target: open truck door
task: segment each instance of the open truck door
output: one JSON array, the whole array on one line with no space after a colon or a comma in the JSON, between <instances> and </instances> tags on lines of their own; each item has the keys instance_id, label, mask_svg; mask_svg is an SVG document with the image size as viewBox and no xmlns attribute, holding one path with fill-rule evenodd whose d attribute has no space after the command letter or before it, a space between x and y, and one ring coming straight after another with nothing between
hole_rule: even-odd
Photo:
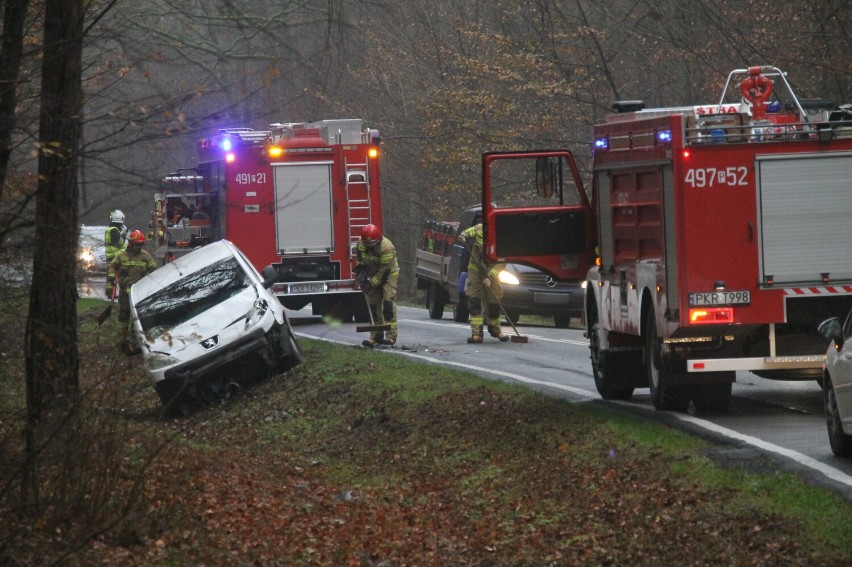
<instances>
[{"instance_id":1,"label":"open truck door","mask_svg":"<svg viewBox=\"0 0 852 567\"><path fill-rule=\"evenodd\" d=\"M542 151L492 152L483 154L482 169L482 195L486 256L490 260L497 260L533 266L563 280L584 280L588 270L595 262L593 238L594 230L590 204L581 182L572 153L567 150L540 150Z\"/></svg>"}]
</instances>

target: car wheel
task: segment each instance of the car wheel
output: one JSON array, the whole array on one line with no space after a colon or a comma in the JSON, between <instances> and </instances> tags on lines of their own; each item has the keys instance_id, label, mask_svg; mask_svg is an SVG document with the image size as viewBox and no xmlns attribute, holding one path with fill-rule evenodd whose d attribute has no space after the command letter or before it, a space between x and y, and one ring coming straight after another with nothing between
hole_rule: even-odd
<instances>
[{"instance_id":1,"label":"car wheel","mask_svg":"<svg viewBox=\"0 0 852 567\"><path fill-rule=\"evenodd\" d=\"M443 295L443 290L439 290L436 285L433 284L428 287L426 300L427 308L430 318L438 320L442 318L446 302Z\"/></svg>"},{"instance_id":2,"label":"car wheel","mask_svg":"<svg viewBox=\"0 0 852 567\"><path fill-rule=\"evenodd\" d=\"M690 400L690 390L684 385L675 385L671 383L674 373L666 368L661 358L661 351L654 312L652 308L647 314L645 324L645 346L644 353L646 370L651 397L653 404L657 410L686 411Z\"/></svg>"},{"instance_id":3,"label":"car wheel","mask_svg":"<svg viewBox=\"0 0 852 567\"><path fill-rule=\"evenodd\" d=\"M189 393L187 388L182 384L177 384L172 381L162 381L155 384L155 389L161 400L165 414L171 417L187 417L197 409L199 404L197 400Z\"/></svg>"},{"instance_id":4,"label":"car wheel","mask_svg":"<svg viewBox=\"0 0 852 567\"><path fill-rule=\"evenodd\" d=\"M557 328L570 328L571 324L571 319L572 319L570 315L554 315L554 323Z\"/></svg>"},{"instance_id":5,"label":"car wheel","mask_svg":"<svg viewBox=\"0 0 852 567\"><path fill-rule=\"evenodd\" d=\"M292 328L288 328L285 333L282 333L281 341L286 345L283 350L287 353L279 359L276 370L280 372L284 372L288 371L302 363L304 358L304 353L296 338Z\"/></svg>"},{"instance_id":6,"label":"car wheel","mask_svg":"<svg viewBox=\"0 0 852 567\"><path fill-rule=\"evenodd\" d=\"M504 314L507 319L507 323L512 323L517 324L520 316L520 313L513 311L509 311L507 310Z\"/></svg>"},{"instance_id":7,"label":"car wheel","mask_svg":"<svg viewBox=\"0 0 852 567\"><path fill-rule=\"evenodd\" d=\"M469 308L466 296L462 296L457 303L453 304L453 321L459 323L467 323L469 320Z\"/></svg>"},{"instance_id":8,"label":"car wheel","mask_svg":"<svg viewBox=\"0 0 852 567\"><path fill-rule=\"evenodd\" d=\"M833 453L839 457L852 457L852 435L845 434L842 427L841 417L838 410L836 400L836 394L830 377L826 375L823 381L825 387L824 392L824 402L827 427L830 445Z\"/></svg>"},{"instance_id":9,"label":"car wheel","mask_svg":"<svg viewBox=\"0 0 852 567\"><path fill-rule=\"evenodd\" d=\"M601 350L599 334L600 327L597 321L588 332L592 367L596 389L604 400L629 400L632 396L634 388L621 385L612 384L614 376L621 376L627 371L624 367L617 363L610 353Z\"/></svg>"}]
</instances>

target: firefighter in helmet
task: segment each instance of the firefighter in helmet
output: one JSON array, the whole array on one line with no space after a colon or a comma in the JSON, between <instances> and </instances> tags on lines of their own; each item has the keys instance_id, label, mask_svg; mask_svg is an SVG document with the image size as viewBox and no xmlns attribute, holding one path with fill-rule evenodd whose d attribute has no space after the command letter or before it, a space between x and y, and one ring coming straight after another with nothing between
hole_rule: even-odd
<instances>
[{"instance_id":1,"label":"firefighter in helmet","mask_svg":"<svg viewBox=\"0 0 852 567\"><path fill-rule=\"evenodd\" d=\"M104 239L106 260L107 264L111 263L116 254L120 251L126 249L127 243L128 229L124 223L125 217L123 212L119 210L115 210L110 213L110 223L106 229Z\"/></svg>"},{"instance_id":2,"label":"firefighter in helmet","mask_svg":"<svg viewBox=\"0 0 852 567\"><path fill-rule=\"evenodd\" d=\"M135 350L128 344L128 330L130 318L130 308L129 295L132 285L158 267L152 255L144 249L145 241L145 235L139 230L134 230L129 234L127 248L117 253L113 259L108 265L106 292L108 297L113 297L114 286L118 285L119 312L118 321L127 324L122 328L121 345L125 352L129 353Z\"/></svg>"},{"instance_id":3,"label":"firefighter in helmet","mask_svg":"<svg viewBox=\"0 0 852 567\"><path fill-rule=\"evenodd\" d=\"M457 240L464 245L469 254L468 273L464 291L468 298L471 330L471 337L468 338L467 343L483 343L483 326L487 321L487 329L490 335L502 342L509 341L509 336L503 333L500 324L500 316L501 312L499 302L503 294L502 286L498 276L505 267L505 263L489 263L484 260L484 243L483 225L480 223L462 231Z\"/></svg>"},{"instance_id":4,"label":"firefighter in helmet","mask_svg":"<svg viewBox=\"0 0 852 567\"><path fill-rule=\"evenodd\" d=\"M397 316L396 297L398 285L399 269L395 247L389 239L383 236L377 225L369 224L362 228L359 241L356 248L356 261L355 272L362 289L366 295L368 306L373 316L373 322L377 325L390 324L390 329L385 333L378 331L371 332L370 338L362 342L363 346L373 347L379 344L394 345L397 338Z\"/></svg>"}]
</instances>

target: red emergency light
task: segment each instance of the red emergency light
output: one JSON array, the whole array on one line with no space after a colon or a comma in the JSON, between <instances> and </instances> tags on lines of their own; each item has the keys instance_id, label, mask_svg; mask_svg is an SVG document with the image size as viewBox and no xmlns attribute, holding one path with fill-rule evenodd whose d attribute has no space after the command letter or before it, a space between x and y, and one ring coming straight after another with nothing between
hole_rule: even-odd
<instances>
[{"instance_id":1,"label":"red emergency light","mask_svg":"<svg viewBox=\"0 0 852 567\"><path fill-rule=\"evenodd\" d=\"M734 324L734 317L733 308L729 307L719 307L717 308L694 308L689 310L689 320L690 324Z\"/></svg>"}]
</instances>

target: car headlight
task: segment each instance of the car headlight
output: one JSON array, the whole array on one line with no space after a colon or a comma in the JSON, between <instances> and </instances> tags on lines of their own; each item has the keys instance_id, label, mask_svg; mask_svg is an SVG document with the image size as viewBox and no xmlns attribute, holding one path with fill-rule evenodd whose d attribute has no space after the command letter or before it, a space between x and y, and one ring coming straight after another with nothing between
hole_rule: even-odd
<instances>
[{"instance_id":1,"label":"car headlight","mask_svg":"<svg viewBox=\"0 0 852 567\"><path fill-rule=\"evenodd\" d=\"M153 352L144 358L144 363L147 369L151 372L177 364L179 360L165 353L157 352Z\"/></svg>"},{"instance_id":2,"label":"car headlight","mask_svg":"<svg viewBox=\"0 0 852 567\"><path fill-rule=\"evenodd\" d=\"M586 289L587 285L587 283L584 279L580 284L581 289Z\"/></svg>"},{"instance_id":3,"label":"car headlight","mask_svg":"<svg viewBox=\"0 0 852 567\"><path fill-rule=\"evenodd\" d=\"M86 263L93 262L94 256L91 248L84 247L79 250L78 256L80 260Z\"/></svg>"},{"instance_id":4,"label":"car headlight","mask_svg":"<svg viewBox=\"0 0 852 567\"><path fill-rule=\"evenodd\" d=\"M520 284L519 279L515 275L510 272L506 270L502 270L499 274L498 278L503 284L515 286Z\"/></svg>"},{"instance_id":5,"label":"car headlight","mask_svg":"<svg viewBox=\"0 0 852 567\"><path fill-rule=\"evenodd\" d=\"M245 320L245 330L249 329L261 321L265 315L268 309L268 305L265 299L258 298L254 303L251 309L246 313Z\"/></svg>"}]
</instances>

